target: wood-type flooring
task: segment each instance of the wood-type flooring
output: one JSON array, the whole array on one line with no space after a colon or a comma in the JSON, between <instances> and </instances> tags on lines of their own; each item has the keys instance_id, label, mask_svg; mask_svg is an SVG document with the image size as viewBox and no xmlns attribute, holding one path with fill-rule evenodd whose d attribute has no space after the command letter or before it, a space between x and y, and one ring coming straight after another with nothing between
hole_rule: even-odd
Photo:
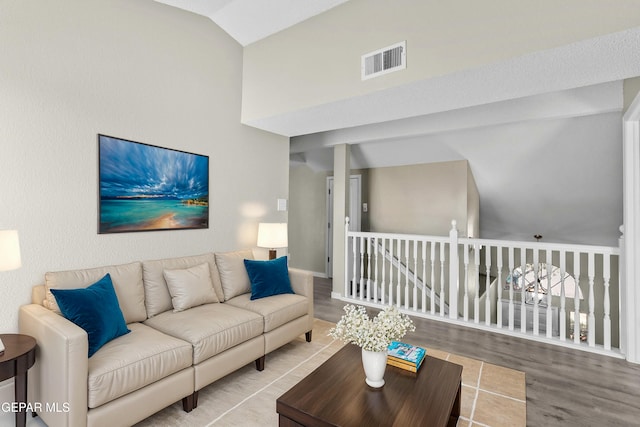
<instances>
[{"instance_id":1,"label":"wood-type flooring","mask_svg":"<svg viewBox=\"0 0 640 427\"><path fill-rule=\"evenodd\" d=\"M640 426L640 365L630 363L624 360L484 331L421 318L413 317L417 331L405 336L406 341L525 372L526 376L527 426ZM344 302L331 298L331 279L314 278L314 299L315 317L336 323L343 314Z\"/></svg>"}]
</instances>

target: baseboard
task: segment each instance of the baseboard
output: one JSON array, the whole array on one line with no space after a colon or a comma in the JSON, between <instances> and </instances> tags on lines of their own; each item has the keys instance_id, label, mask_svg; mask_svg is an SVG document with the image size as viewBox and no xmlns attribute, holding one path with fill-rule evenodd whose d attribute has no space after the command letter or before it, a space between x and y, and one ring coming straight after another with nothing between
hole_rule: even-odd
<instances>
[{"instance_id":1,"label":"baseboard","mask_svg":"<svg viewBox=\"0 0 640 427\"><path fill-rule=\"evenodd\" d=\"M332 291L331 294L331 298L334 299L342 299L342 294L337 292Z\"/></svg>"}]
</instances>

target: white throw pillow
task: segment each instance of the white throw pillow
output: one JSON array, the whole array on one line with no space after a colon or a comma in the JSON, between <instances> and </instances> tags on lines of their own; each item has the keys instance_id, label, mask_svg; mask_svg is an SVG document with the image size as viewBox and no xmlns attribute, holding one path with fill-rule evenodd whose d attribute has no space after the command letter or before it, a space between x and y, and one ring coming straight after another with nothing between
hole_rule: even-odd
<instances>
[{"instance_id":1,"label":"white throw pillow","mask_svg":"<svg viewBox=\"0 0 640 427\"><path fill-rule=\"evenodd\" d=\"M219 301L214 290L210 275L209 265L206 262L187 269L164 270L163 274L167 283L168 289L172 299L172 304L175 312L183 311L190 308L208 303L215 303Z\"/></svg>"},{"instance_id":2,"label":"white throw pillow","mask_svg":"<svg viewBox=\"0 0 640 427\"><path fill-rule=\"evenodd\" d=\"M236 296L251 292L250 280L244 264L244 259L254 259L252 251L249 249L237 251L220 253L215 253L216 265L217 265L224 294L225 302Z\"/></svg>"},{"instance_id":3,"label":"white throw pillow","mask_svg":"<svg viewBox=\"0 0 640 427\"><path fill-rule=\"evenodd\" d=\"M145 293L143 283L142 267L140 262L69 271L47 272L45 276L45 286L47 303L46 307L55 312L61 314L55 298L50 289L70 289L85 288L99 280L109 272L120 306L127 324L135 322L141 322L147 319L147 314L145 306Z\"/></svg>"}]
</instances>

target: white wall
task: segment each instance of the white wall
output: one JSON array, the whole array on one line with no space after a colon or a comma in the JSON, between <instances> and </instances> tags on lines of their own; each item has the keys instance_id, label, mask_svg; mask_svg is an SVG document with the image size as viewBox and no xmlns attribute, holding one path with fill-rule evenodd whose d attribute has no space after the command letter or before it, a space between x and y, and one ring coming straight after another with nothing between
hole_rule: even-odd
<instances>
[{"instance_id":1,"label":"white wall","mask_svg":"<svg viewBox=\"0 0 640 427\"><path fill-rule=\"evenodd\" d=\"M27 0L0 2L0 228L16 228L20 231L23 267L16 271L0 273L0 332L17 332L19 306L30 302L31 287L43 281L44 272L255 246L258 221L286 221L286 213L276 211L276 199L288 196L288 139L240 125L242 60L242 48L208 19L148 0L120 0L100 1L68 0L52 2ZM142 142L202 154L210 157L210 229L204 230L168 231L97 235L97 133L102 133Z\"/></svg>"}]
</instances>

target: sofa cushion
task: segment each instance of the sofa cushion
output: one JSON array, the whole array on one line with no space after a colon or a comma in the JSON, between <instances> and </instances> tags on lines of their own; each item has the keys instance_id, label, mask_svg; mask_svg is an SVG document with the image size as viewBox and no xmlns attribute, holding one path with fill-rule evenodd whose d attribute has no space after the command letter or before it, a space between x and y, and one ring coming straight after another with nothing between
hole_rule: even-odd
<instances>
[{"instance_id":1,"label":"sofa cushion","mask_svg":"<svg viewBox=\"0 0 640 427\"><path fill-rule=\"evenodd\" d=\"M126 394L132 392L190 366L192 362L192 346L188 343L162 333L140 323L128 324L131 332L108 343L91 358L88 363L88 408L95 408Z\"/></svg>"},{"instance_id":2,"label":"sofa cushion","mask_svg":"<svg viewBox=\"0 0 640 427\"><path fill-rule=\"evenodd\" d=\"M213 252L201 255L155 260L151 260L142 262L142 269L144 281L144 288L146 309L149 318L169 310L173 309L171 298L164 275L164 270L171 269L183 269L192 267L204 263L208 263L210 270L210 274L215 292L219 301L224 301L224 295Z\"/></svg>"},{"instance_id":3,"label":"sofa cushion","mask_svg":"<svg viewBox=\"0 0 640 427\"><path fill-rule=\"evenodd\" d=\"M264 319L264 331L265 333L275 329L284 324L307 314L308 314L308 299L304 296L293 294L282 294L254 300L251 300L249 294L244 294L227 301L224 305L230 305L255 312L261 315Z\"/></svg>"},{"instance_id":4,"label":"sofa cushion","mask_svg":"<svg viewBox=\"0 0 640 427\"><path fill-rule=\"evenodd\" d=\"M219 302L212 285L208 263L205 263L186 269L164 270L164 275L172 300L174 311L182 311L197 306L208 303L215 303Z\"/></svg>"},{"instance_id":5,"label":"sofa cushion","mask_svg":"<svg viewBox=\"0 0 640 427\"><path fill-rule=\"evenodd\" d=\"M224 294L224 300L227 301L234 297L251 291L249 276L244 265L244 259L254 259L252 250L235 251L220 253L215 253L216 264L218 268L221 282Z\"/></svg>"},{"instance_id":6,"label":"sofa cushion","mask_svg":"<svg viewBox=\"0 0 640 427\"><path fill-rule=\"evenodd\" d=\"M114 290L110 275L106 274L101 280L85 288L71 289L51 289L63 316L86 331L88 336L88 357L92 357L94 353L111 340L130 332L127 327Z\"/></svg>"},{"instance_id":7,"label":"sofa cushion","mask_svg":"<svg viewBox=\"0 0 640 427\"><path fill-rule=\"evenodd\" d=\"M134 263L70 271L50 272L45 273L46 302L44 306L60 314L60 309L50 289L73 289L86 287L96 282L109 273L126 323L144 321L147 317L145 306L145 297L143 284L141 263L135 261Z\"/></svg>"},{"instance_id":8,"label":"sofa cushion","mask_svg":"<svg viewBox=\"0 0 640 427\"><path fill-rule=\"evenodd\" d=\"M227 349L260 335L263 330L263 318L256 313L225 304L218 304L203 305L179 312L168 311L147 320L145 324L165 333L193 344L193 364L197 364Z\"/></svg>"},{"instance_id":9,"label":"sofa cushion","mask_svg":"<svg viewBox=\"0 0 640 427\"><path fill-rule=\"evenodd\" d=\"M287 293L291 294L294 293L291 286L288 271L287 257L285 256L272 260L266 261L245 259L244 262L250 280L251 290L251 300Z\"/></svg>"}]
</instances>

